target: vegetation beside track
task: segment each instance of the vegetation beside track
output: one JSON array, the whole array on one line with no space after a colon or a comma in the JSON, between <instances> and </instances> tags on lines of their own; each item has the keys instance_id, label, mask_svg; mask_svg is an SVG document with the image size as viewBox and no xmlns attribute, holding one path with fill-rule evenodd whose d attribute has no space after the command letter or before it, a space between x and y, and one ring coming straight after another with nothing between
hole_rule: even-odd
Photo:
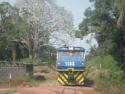
<instances>
[{"instance_id":1,"label":"vegetation beside track","mask_svg":"<svg viewBox=\"0 0 125 94\"><path fill-rule=\"evenodd\" d=\"M89 7L84 13L85 17L79 26L80 31L79 29L80 34L77 34L78 37L83 36L84 36L91 33L96 34L91 37L97 38L96 39L98 43L98 48L92 46L93 42L91 39L86 41L91 47L91 50L89 55L87 59L86 68L86 69L88 72L88 77L94 81L94 87L99 90L104 94L125 94L124 92L125 92L125 67L125 26L124 28L125 22L125 0L90 0L90 1L93 6L94 7Z\"/></svg>"},{"instance_id":2,"label":"vegetation beside track","mask_svg":"<svg viewBox=\"0 0 125 94\"><path fill-rule=\"evenodd\" d=\"M106 55L108 56L96 56L89 58L86 64L86 70L88 73L87 72L88 76L87 74L88 79L89 79L93 80L94 84L92 85L94 86L96 90L98 90L102 92L102 94L124 94L125 90L124 88L125 88L124 72L118 67L118 62L115 60L114 59L111 55Z\"/></svg>"}]
</instances>

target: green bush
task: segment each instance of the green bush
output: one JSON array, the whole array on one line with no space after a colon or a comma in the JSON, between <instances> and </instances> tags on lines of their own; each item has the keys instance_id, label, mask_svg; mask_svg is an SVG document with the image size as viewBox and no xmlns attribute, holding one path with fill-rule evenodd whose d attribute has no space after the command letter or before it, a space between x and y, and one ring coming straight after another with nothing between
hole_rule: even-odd
<instances>
[{"instance_id":1,"label":"green bush","mask_svg":"<svg viewBox=\"0 0 125 94\"><path fill-rule=\"evenodd\" d=\"M94 57L88 61L87 60L86 67L93 66L94 66L98 69L100 69L100 65L101 63L101 68L104 69L113 70L117 70L120 68L117 66L117 62L113 59L113 57L109 55L107 56L100 56Z\"/></svg>"},{"instance_id":2,"label":"green bush","mask_svg":"<svg viewBox=\"0 0 125 94\"><path fill-rule=\"evenodd\" d=\"M18 75L17 77L12 77L14 78L10 80L8 79L4 80L0 80L0 82L1 86L5 86L6 87L10 86L11 87L21 85L26 85L26 81L27 83L30 79L31 78L27 75L26 74L22 75Z\"/></svg>"},{"instance_id":3,"label":"green bush","mask_svg":"<svg viewBox=\"0 0 125 94\"><path fill-rule=\"evenodd\" d=\"M34 79L29 79L31 80L26 83L26 84L31 87L35 86L39 86L42 81Z\"/></svg>"},{"instance_id":4,"label":"green bush","mask_svg":"<svg viewBox=\"0 0 125 94\"><path fill-rule=\"evenodd\" d=\"M26 81L27 83L30 79L31 78L27 75L21 75L12 79L10 85L12 86L25 85L26 85Z\"/></svg>"},{"instance_id":5,"label":"green bush","mask_svg":"<svg viewBox=\"0 0 125 94\"><path fill-rule=\"evenodd\" d=\"M14 94L14 92L9 90L2 93L3 94Z\"/></svg>"},{"instance_id":6,"label":"green bush","mask_svg":"<svg viewBox=\"0 0 125 94\"><path fill-rule=\"evenodd\" d=\"M117 62L114 60L112 56L108 55L109 56L98 56L91 59L90 59L86 65L86 71L88 71L88 78L93 79L94 81L94 86L96 89L101 91L102 93L103 94L124 94L125 90L124 87L125 89L125 83L123 70L122 72L121 70L118 66Z\"/></svg>"},{"instance_id":7,"label":"green bush","mask_svg":"<svg viewBox=\"0 0 125 94\"><path fill-rule=\"evenodd\" d=\"M98 78L95 82L94 86L95 88L96 89L102 92L102 94L124 94L125 92L125 88L124 90L125 86L125 82L122 80L114 80L110 81L112 80L100 79Z\"/></svg>"},{"instance_id":8,"label":"green bush","mask_svg":"<svg viewBox=\"0 0 125 94\"><path fill-rule=\"evenodd\" d=\"M35 66L34 68L34 72L36 73L38 72L45 73L49 73L51 69L49 68L51 67L45 66L41 66L43 65L39 66Z\"/></svg>"},{"instance_id":9,"label":"green bush","mask_svg":"<svg viewBox=\"0 0 125 94\"><path fill-rule=\"evenodd\" d=\"M20 63L23 64L21 63L26 64L32 64L32 59L28 58L23 58L25 59L22 59L16 63Z\"/></svg>"},{"instance_id":10,"label":"green bush","mask_svg":"<svg viewBox=\"0 0 125 94\"><path fill-rule=\"evenodd\" d=\"M50 72L50 67L46 66L45 66L41 68L41 72L48 73Z\"/></svg>"},{"instance_id":11,"label":"green bush","mask_svg":"<svg viewBox=\"0 0 125 94\"><path fill-rule=\"evenodd\" d=\"M21 61L17 61L17 63L20 63L23 64L21 63L26 64L33 64L33 60L29 58L25 58L23 59L19 60ZM42 60L40 59L35 59L34 61L34 65L47 65L49 63L47 62L42 62Z\"/></svg>"},{"instance_id":12,"label":"green bush","mask_svg":"<svg viewBox=\"0 0 125 94\"><path fill-rule=\"evenodd\" d=\"M34 75L32 79L29 79L26 83L27 85L31 87L35 86L39 86L42 82L46 81L46 79L44 75Z\"/></svg>"}]
</instances>

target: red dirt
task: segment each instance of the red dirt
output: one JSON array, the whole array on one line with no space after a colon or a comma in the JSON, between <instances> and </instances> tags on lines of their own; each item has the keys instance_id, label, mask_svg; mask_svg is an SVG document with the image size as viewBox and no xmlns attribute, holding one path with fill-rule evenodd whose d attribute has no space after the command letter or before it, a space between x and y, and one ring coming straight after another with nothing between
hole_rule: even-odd
<instances>
[{"instance_id":1,"label":"red dirt","mask_svg":"<svg viewBox=\"0 0 125 94\"><path fill-rule=\"evenodd\" d=\"M39 87L18 87L14 89L10 89L13 91L15 91L15 93L13 94L101 94L97 92L92 88L90 87L70 87L56 86L41 86ZM0 91L0 94L3 92L7 91L7 88L6 90L4 89L0 89L1 93Z\"/></svg>"},{"instance_id":2,"label":"red dirt","mask_svg":"<svg viewBox=\"0 0 125 94\"><path fill-rule=\"evenodd\" d=\"M0 94L5 94L2 92L5 92L9 90L10 91L16 92L13 94L101 94L97 92L91 87L74 87L66 86L68 87L63 86L59 86L57 83L57 81L52 80L55 79L56 79L56 75L53 75L54 73L45 74L37 73L34 75L40 75L45 76L46 79L50 79L41 84L37 87L30 87L26 86L28 87L23 87L19 86L14 88L9 88L9 89L4 87L0 87Z\"/></svg>"}]
</instances>

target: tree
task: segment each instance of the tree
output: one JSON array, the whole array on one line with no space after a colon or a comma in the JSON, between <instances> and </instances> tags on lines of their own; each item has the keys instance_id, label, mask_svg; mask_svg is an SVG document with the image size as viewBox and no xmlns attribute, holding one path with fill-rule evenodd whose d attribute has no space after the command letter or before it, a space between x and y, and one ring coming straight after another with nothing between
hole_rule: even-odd
<instances>
[{"instance_id":1,"label":"tree","mask_svg":"<svg viewBox=\"0 0 125 94\"><path fill-rule=\"evenodd\" d=\"M24 37L26 24L22 17L20 17L18 9L17 9L9 4L8 2L3 2L1 3L0 4L0 47L2 50L0 54L2 55L1 59L7 59L12 57L14 61L16 57L15 50L16 52L16 50L15 46L14 41L22 41L22 39L23 35ZM12 50L12 55L11 53Z\"/></svg>"},{"instance_id":2,"label":"tree","mask_svg":"<svg viewBox=\"0 0 125 94\"><path fill-rule=\"evenodd\" d=\"M51 64L55 65L56 63L56 49L54 47L50 46L45 46L41 47L40 51L43 53L40 53L40 55L42 59L43 62L48 62L48 65L51 66Z\"/></svg>"},{"instance_id":3,"label":"tree","mask_svg":"<svg viewBox=\"0 0 125 94\"><path fill-rule=\"evenodd\" d=\"M22 15L24 11L25 13L23 14L29 14L25 16L29 25L27 32L27 36L25 40L26 45L27 44L30 51L30 54L33 60L37 58L38 58L39 49L43 46L48 45L49 41L49 38L52 33L53 32L57 31L62 32L60 31L65 31L69 33L72 33L72 28L71 30L72 26L73 28L72 19L67 19L70 18L71 14L65 10L66 9L60 7L56 5L54 1L50 0L17 0L17 4L16 4L18 8L22 11Z\"/></svg>"},{"instance_id":4,"label":"tree","mask_svg":"<svg viewBox=\"0 0 125 94\"><path fill-rule=\"evenodd\" d=\"M109 55L109 54L113 56L118 62L119 65L122 69L125 65L125 58L124 60L125 54L125 41L124 36L125 38L125 33L123 32L123 28L118 28L116 25L117 22L119 18L120 13L116 10L113 9L112 6L111 0L93 0L91 1L94 5L94 8L92 9L90 8L86 10L85 14L86 18L84 19L80 25L80 29L83 34L85 34L86 33L86 28L84 28L85 26L89 29L87 31L89 31L88 33L93 33L93 31L96 35L96 38L98 42L99 47L98 48L96 51L96 55L100 55L102 56Z\"/></svg>"},{"instance_id":5,"label":"tree","mask_svg":"<svg viewBox=\"0 0 125 94\"><path fill-rule=\"evenodd\" d=\"M124 28L125 24L125 0L112 0L114 9L119 11L119 17L117 21L117 23L118 27L123 28L125 32L125 26Z\"/></svg>"}]
</instances>

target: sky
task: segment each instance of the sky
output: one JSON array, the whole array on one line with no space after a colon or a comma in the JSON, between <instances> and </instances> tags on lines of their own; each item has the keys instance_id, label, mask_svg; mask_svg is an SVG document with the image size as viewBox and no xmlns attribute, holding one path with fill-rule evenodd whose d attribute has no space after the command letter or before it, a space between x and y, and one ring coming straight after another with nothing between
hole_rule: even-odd
<instances>
[{"instance_id":1,"label":"sky","mask_svg":"<svg viewBox=\"0 0 125 94\"><path fill-rule=\"evenodd\" d=\"M1 1L6 1L11 3L12 4L13 4L17 1L15 0L0 0Z\"/></svg>"},{"instance_id":2,"label":"sky","mask_svg":"<svg viewBox=\"0 0 125 94\"><path fill-rule=\"evenodd\" d=\"M88 1L90 0L56 0L58 5L59 5L63 7L67 10L72 12L74 20L74 24L77 29L79 24L81 21L82 23L82 21L84 17L83 13L84 13L87 8L91 6L90 2Z\"/></svg>"},{"instance_id":3,"label":"sky","mask_svg":"<svg viewBox=\"0 0 125 94\"><path fill-rule=\"evenodd\" d=\"M65 9L72 12L74 21L73 21L76 28L78 28L78 26L80 23L80 21L81 23L84 17L84 15L83 14L86 9L90 6L92 5L90 4L89 0L56 0L57 5L64 7ZM17 1L15 0L0 0L1 1L7 1L11 3L12 4L13 4Z\"/></svg>"}]
</instances>

